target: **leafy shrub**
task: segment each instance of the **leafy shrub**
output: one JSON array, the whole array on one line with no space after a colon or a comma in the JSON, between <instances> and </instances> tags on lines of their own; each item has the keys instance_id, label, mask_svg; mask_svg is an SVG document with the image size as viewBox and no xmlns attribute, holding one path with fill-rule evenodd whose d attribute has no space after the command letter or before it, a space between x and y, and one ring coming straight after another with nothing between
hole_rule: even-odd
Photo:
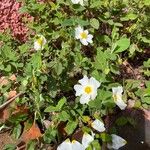
<instances>
[{"instance_id":1,"label":"leafy shrub","mask_svg":"<svg viewBox=\"0 0 150 150\"><path fill-rule=\"evenodd\" d=\"M39 2L35 0L24 0L24 4L20 11L22 13L27 13L34 17L34 21L29 23L28 26L31 30L27 41L22 44L14 40L11 36L2 34L0 35L1 41L0 69L3 76L9 76L14 73L17 77L17 81L1 87L1 93L3 94L14 88L19 92L23 92L23 96L16 100L16 105L24 105L29 109L29 113L24 116L15 116L9 120L14 126L17 124L17 131L13 131L13 134L18 134L14 137L19 137L21 133L21 122L28 122L27 124L38 122L44 132L42 139L44 143L55 143L55 145L63 141L67 137L71 137L79 128L84 132L91 132L91 123L96 119L101 120L105 123L105 117L114 112L116 105L120 106L120 103L116 101L123 95L123 102L126 108L128 99L131 98L136 101L134 107L142 107L141 104L149 108L149 83L145 89L141 89L138 82L134 79L129 80L121 77L121 67L125 60L133 60L143 52L144 54L150 43L149 36L149 1L145 0L141 1L131 0L114 1L103 0L99 1L95 0L86 1L84 5L76 4L72 4L71 0L63 0ZM80 104L80 97L76 97L74 87L77 83L84 76L92 77L102 85L97 90L97 96L87 104ZM110 136L105 133L97 134L92 146L100 150L100 145L98 141L110 142ZM83 35L83 37L76 37L76 30L80 25L82 32L88 30L88 34L92 36L89 43L83 43L81 39L89 35ZM112 93L112 88L124 86L121 92ZM43 44L43 48L35 50L35 41L38 44ZM50 125L46 130L44 120L49 120ZM35 143L28 143L31 145L35 146ZM5 101L5 96L0 100ZM45 43L41 37L44 37ZM141 91L145 90L145 94ZM29 123L28 119L32 121ZM145 61L145 67L147 66Z\"/></svg>"}]
</instances>

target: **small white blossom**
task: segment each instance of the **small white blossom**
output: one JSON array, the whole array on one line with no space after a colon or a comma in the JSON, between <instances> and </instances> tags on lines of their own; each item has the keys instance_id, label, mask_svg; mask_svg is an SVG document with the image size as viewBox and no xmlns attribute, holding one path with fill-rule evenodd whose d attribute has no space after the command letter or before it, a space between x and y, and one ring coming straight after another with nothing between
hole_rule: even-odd
<instances>
[{"instance_id":1,"label":"small white blossom","mask_svg":"<svg viewBox=\"0 0 150 150\"><path fill-rule=\"evenodd\" d=\"M93 37L93 35L89 34L88 30L84 30L81 26L79 26L75 28L75 38L80 40L80 42L84 45L88 45L88 43L93 43L92 39Z\"/></svg>"},{"instance_id":2,"label":"small white blossom","mask_svg":"<svg viewBox=\"0 0 150 150\"><path fill-rule=\"evenodd\" d=\"M85 150L82 144L75 140L74 139L71 143L69 139L68 139L66 140L57 147L57 150Z\"/></svg>"},{"instance_id":3,"label":"small white blossom","mask_svg":"<svg viewBox=\"0 0 150 150\"><path fill-rule=\"evenodd\" d=\"M92 122L91 126L96 130L100 132L104 132L105 131L105 127L103 122L97 119L96 120Z\"/></svg>"},{"instance_id":4,"label":"small white blossom","mask_svg":"<svg viewBox=\"0 0 150 150\"><path fill-rule=\"evenodd\" d=\"M127 104L122 100L122 96L123 88L122 86L117 86L119 87L113 87L112 89L114 101L118 107L122 110L124 110L126 108Z\"/></svg>"},{"instance_id":5,"label":"small white blossom","mask_svg":"<svg viewBox=\"0 0 150 150\"><path fill-rule=\"evenodd\" d=\"M75 140L72 141L72 142L68 139L67 139L63 142L57 147L57 150L86 150L86 149L94 139L95 134L92 132L91 131L91 135L85 132L83 135L82 140L82 144Z\"/></svg>"},{"instance_id":6,"label":"small white blossom","mask_svg":"<svg viewBox=\"0 0 150 150\"><path fill-rule=\"evenodd\" d=\"M72 147L71 143L69 139L67 139L57 147L57 150L67 150L65 149L71 150L72 148Z\"/></svg>"},{"instance_id":7,"label":"small white blossom","mask_svg":"<svg viewBox=\"0 0 150 150\"><path fill-rule=\"evenodd\" d=\"M42 35L37 35L37 37L34 42L34 49L37 50L43 50L46 43L47 42L44 36Z\"/></svg>"},{"instance_id":8,"label":"small white blossom","mask_svg":"<svg viewBox=\"0 0 150 150\"><path fill-rule=\"evenodd\" d=\"M72 150L85 150L84 146L82 144L75 140L73 140L72 143ZM70 149L65 149L68 150Z\"/></svg>"},{"instance_id":9,"label":"small white blossom","mask_svg":"<svg viewBox=\"0 0 150 150\"><path fill-rule=\"evenodd\" d=\"M73 4L79 4L83 6L84 6L84 1L88 1L86 0L71 0Z\"/></svg>"},{"instance_id":10,"label":"small white blossom","mask_svg":"<svg viewBox=\"0 0 150 150\"><path fill-rule=\"evenodd\" d=\"M92 131L92 135L89 134L85 132L83 135L82 141L82 145L83 145L85 149L89 146L92 141L94 141L94 137L95 135Z\"/></svg>"},{"instance_id":11,"label":"small white blossom","mask_svg":"<svg viewBox=\"0 0 150 150\"><path fill-rule=\"evenodd\" d=\"M84 78L78 81L80 84L76 84L74 87L74 88L76 92L76 96L81 96L80 99L80 103L83 104L89 104L87 103L91 100L94 100L96 98L97 94L97 88L99 88L101 83L94 78L92 77L89 79L86 75L83 77Z\"/></svg>"},{"instance_id":12,"label":"small white blossom","mask_svg":"<svg viewBox=\"0 0 150 150\"><path fill-rule=\"evenodd\" d=\"M107 145L108 149L113 149L117 150L121 147L123 147L126 143L127 145L127 141L121 137L117 135L113 134L111 134L112 139L112 143L108 143Z\"/></svg>"}]
</instances>

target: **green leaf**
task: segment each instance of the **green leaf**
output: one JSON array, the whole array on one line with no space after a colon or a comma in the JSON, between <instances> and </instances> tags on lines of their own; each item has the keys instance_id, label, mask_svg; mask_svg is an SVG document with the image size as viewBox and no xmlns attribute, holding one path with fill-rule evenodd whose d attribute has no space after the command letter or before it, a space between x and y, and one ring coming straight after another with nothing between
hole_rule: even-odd
<instances>
[{"instance_id":1,"label":"green leaf","mask_svg":"<svg viewBox=\"0 0 150 150\"><path fill-rule=\"evenodd\" d=\"M111 44L111 39L106 35L101 35L98 40L99 40L100 43L104 43L102 42L109 44L111 47L112 42Z\"/></svg>"},{"instance_id":2,"label":"green leaf","mask_svg":"<svg viewBox=\"0 0 150 150\"><path fill-rule=\"evenodd\" d=\"M36 145L36 141L34 140L32 140L28 142L27 146L27 150L35 150Z\"/></svg>"},{"instance_id":3,"label":"green leaf","mask_svg":"<svg viewBox=\"0 0 150 150\"><path fill-rule=\"evenodd\" d=\"M105 133L101 133L100 136L103 142L110 142L111 140L111 136L109 134Z\"/></svg>"},{"instance_id":4,"label":"green leaf","mask_svg":"<svg viewBox=\"0 0 150 150\"><path fill-rule=\"evenodd\" d=\"M99 29L99 21L97 19L93 18L94 19L90 19L90 24L93 28L98 29Z\"/></svg>"},{"instance_id":5,"label":"green leaf","mask_svg":"<svg viewBox=\"0 0 150 150\"><path fill-rule=\"evenodd\" d=\"M135 128L137 124L136 120L134 118L128 117L127 116L128 123L134 127Z\"/></svg>"},{"instance_id":6,"label":"green leaf","mask_svg":"<svg viewBox=\"0 0 150 150\"><path fill-rule=\"evenodd\" d=\"M130 45L130 39L124 38L122 38L116 42L116 46L114 51L117 53L119 53L125 51Z\"/></svg>"},{"instance_id":7,"label":"green leaf","mask_svg":"<svg viewBox=\"0 0 150 150\"><path fill-rule=\"evenodd\" d=\"M26 120L28 116L27 114L23 114L17 113L19 114L15 114L10 117L9 120L11 123L19 123Z\"/></svg>"},{"instance_id":8,"label":"green leaf","mask_svg":"<svg viewBox=\"0 0 150 150\"><path fill-rule=\"evenodd\" d=\"M58 110L62 110L61 109L66 102L66 98L64 97L61 99L60 99L56 107L57 107Z\"/></svg>"},{"instance_id":9,"label":"green leaf","mask_svg":"<svg viewBox=\"0 0 150 150\"><path fill-rule=\"evenodd\" d=\"M124 17L123 17L119 20L123 21L134 20L139 16L136 14L130 13L128 14Z\"/></svg>"},{"instance_id":10,"label":"green leaf","mask_svg":"<svg viewBox=\"0 0 150 150\"><path fill-rule=\"evenodd\" d=\"M123 117L119 117L116 121L115 123L119 126L123 126L128 123L128 122L127 118Z\"/></svg>"},{"instance_id":11,"label":"green leaf","mask_svg":"<svg viewBox=\"0 0 150 150\"><path fill-rule=\"evenodd\" d=\"M59 120L61 121L65 121L70 120L70 116L66 111L62 111L59 115Z\"/></svg>"},{"instance_id":12,"label":"green leaf","mask_svg":"<svg viewBox=\"0 0 150 150\"><path fill-rule=\"evenodd\" d=\"M90 150L94 150L92 149L97 150L101 150L101 146L99 141L98 140L94 140L91 144L93 148ZM87 148L87 150L88 150L88 149Z\"/></svg>"},{"instance_id":13,"label":"green leaf","mask_svg":"<svg viewBox=\"0 0 150 150\"><path fill-rule=\"evenodd\" d=\"M69 19L65 19L62 23L61 25L64 27L71 26L73 26L75 23L75 19L73 18Z\"/></svg>"},{"instance_id":14,"label":"green leaf","mask_svg":"<svg viewBox=\"0 0 150 150\"><path fill-rule=\"evenodd\" d=\"M141 101L140 100L136 100L134 106L134 108L140 108L141 106Z\"/></svg>"},{"instance_id":15,"label":"green leaf","mask_svg":"<svg viewBox=\"0 0 150 150\"><path fill-rule=\"evenodd\" d=\"M150 6L150 1L148 0L144 0L144 5L149 6Z\"/></svg>"},{"instance_id":16,"label":"green leaf","mask_svg":"<svg viewBox=\"0 0 150 150\"><path fill-rule=\"evenodd\" d=\"M1 50L1 53L2 57L6 58L4 59L8 58L8 59L13 61L17 61L17 55L15 51L13 51L11 47L7 45L4 45Z\"/></svg>"},{"instance_id":17,"label":"green leaf","mask_svg":"<svg viewBox=\"0 0 150 150\"><path fill-rule=\"evenodd\" d=\"M149 68L150 68L150 59L148 59L148 60L143 62L144 67Z\"/></svg>"},{"instance_id":18,"label":"green leaf","mask_svg":"<svg viewBox=\"0 0 150 150\"><path fill-rule=\"evenodd\" d=\"M141 40L145 43L146 43L150 44L150 39L149 39L146 37L141 37Z\"/></svg>"},{"instance_id":19,"label":"green leaf","mask_svg":"<svg viewBox=\"0 0 150 150\"><path fill-rule=\"evenodd\" d=\"M142 103L145 103L150 105L150 97L143 97L142 99Z\"/></svg>"},{"instance_id":20,"label":"green leaf","mask_svg":"<svg viewBox=\"0 0 150 150\"><path fill-rule=\"evenodd\" d=\"M76 121L69 121L66 126L65 129L65 130L69 135L73 133L78 124L78 122Z\"/></svg>"},{"instance_id":21,"label":"green leaf","mask_svg":"<svg viewBox=\"0 0 150 150\"><path fill-rule=\"evenodd\" d=\"M39 69L42 67L42 61L40 52L38 52L34 54L33 55L31 59L31 61L33 68L38 70Z\"/></svg>"},{"instance_id":22,"label":"green leaf","mask_svg":"<svg viewBox=\"0 0 150 150\"><path fill-rule=\"evenodd\" d=\"M150 88L150 81L145 81L146 86L149 90ZM149 58L149 60L150 60L150 59Z\"/></svg>"},{"instance_id":23,"label":"green leaf","mask_svg":"<svg viewBox=\"0 0 150 150\"><path fill-rule=\"evenodd\" d=\"M15 144L6 144L3 148L3 150L16 150L16 148Z\"/></svg>"},{"instance_id":24,"label":"green leaf","mask_svg":"<svg viewBox=\"0 0 150 150\"><path fill-rule=\"evenodd\" d=\"M103 3L104 2L98 1L94 0L96 1L92 1L91 5L90 3L90 8L100 8Z\"/></svg>"},{"instance_id":25,"label":"green leaf","mask_svg":"<svg viewBox=\"0 0 150 150\"><path fill-rule=\"evenodd\" d=\"M66 103L66 98L64 96L63 98L59 100L58 105L57 103L56 107L52 106L47 107L44 111L45 112L49 112L60 111L65 103Z\"/></svg>"},{"instance_id":26,"label":"green leaf","mask_svg":"<svg viewBox=\"0 0 150 150\"><path fill-rule=\"evenodd\" d=\"M59 75L62 73L63 69L62 63L60 62L58 62L54 67L56 74Z\"/></svg>"},{"instance_id":27,"label":"green leaf","mask_svg":"<svg viewBox=\"0 0 150 150\"><path fill-rule=\"evenodd\" d=\"M96 69L101 70L101 71L105 72L106 69L108 69L108 65L106 53L102 51L98 48L97 51L97 55L96 56L94 65Z\"/></svg>"},{"instance_id":28,"label":"green leaf","mask_svg":"<svg viewBox=\"0 0 150 150\"><path fill-rule=\"evenodd\" d=\"M57 82L55 78L51 76L49 77L47 83L48 81L48 89L49 93L52 98L56 98L55 97L57 93Z\"/></svg>"},{"instance_id":29,"label":"green leaf","mask_svg":"<svg viewBox=\"0 0 150 150\"><path fill-rule=\"evenodd\" d=\"M13 130L13 134L12 132L14 138L17 139L20 137L21 131L22 128L20 124L19 124L15 126Z\"/></svg>"},{"instance_id":30,"label":"green leaf","mask_svg":"<svg viewBox=\"0 0 150 150\"><path fill-rule=\"evenodd\" d=\"M29 48L30 47L26 44L22 44L24 45L19 46L20 53L23 54L27 52Z\"/></svg>"},{"instance_id":31,"label":"green leaf","mask_svg":"<svg viewBox=\"0 0 150 150\"><path fill-rule=\"evenodd\" d=\"M53 141L55 141L56 137L57 133L58 134L56 129L51 127L51 125L45 132L43 137L44 141L45 142L49 144L50 143Z\"/></svg>"},{"instance_id":32,"label":"green leaf","mask_svg":"<svg viewBox=\"0 0 150 150\"><path fill-rule=\"evenodd\" d=\"M87 20L79 19L81 18L76 18L75 22L78 24L82 25L80 26L85 26L89 25L89 22Z\"/></svg>"},{"instance_id":33,"label":"green leaf","mask_svg":"<svg viewBox=\"0 0 150 150\"><path fill-rule=\"evenodd\" d=\"M51 112L60 111L56 108L58 107L50 106L48 107L43 111L46 112Z\"/></svg>"},{"instance_id":34,"label":"green leaf","mask_svg":"<svg viewBox=\"0 0 150 150\"><path fill-rule=\"evenodd\" d=\"M102 105L106 106L107 107L112 107L114 105L114 101L113 103L111 96L112 98L112 93L109 91L102 90L98 90L98 94L95 100L93 101L91 101L88 103L91 108L101 109Z\"/></svg>"}]
</instances>

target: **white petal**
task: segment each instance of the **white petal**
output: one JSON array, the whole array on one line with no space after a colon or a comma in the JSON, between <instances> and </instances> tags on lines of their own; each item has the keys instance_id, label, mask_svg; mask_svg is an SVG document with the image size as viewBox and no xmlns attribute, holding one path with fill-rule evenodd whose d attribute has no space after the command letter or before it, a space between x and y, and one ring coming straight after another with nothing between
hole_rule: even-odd
<instances>
[{"instance_id":1,"label":"white petal","mask_svg":"<svg viewBox=\"0 0 150 150\"><path fill-rule=\"evenodd\" d=\"M94 139L95 134L95 132L94 134L92 130L91 133L91 135Z\"/></svg>"},{"instance_id":2,"label":"white petal","mask_svg":"<svg viewBox=\"0 0 150 150\"><path fill-rule=\"evenodd\" d=\"M42 35L37 35L37 38L43 40L42 41L42 45L38 43L38 40L36 39L34 42L34 49L37 50L41 50L39 49L43 50L45 45L47 42L44 36Z\"/></svg>"},{"instance_id":3,"label":"white petal","mask_svg":"<svg viewBox=\"0 0 150 150\"><path fill-rule=\"evenodd\" d=\"M57 147L57 150L72 150L72 144L68 138L67 140L66 140Z\"/></svg>"},{"instance_id":4,"label":"white petal","mask_svg":"<svg viewBox=\"0 0 150 150\"><path fill-rule=\"evenodd\" d=\"M92 136L89 134L85 132L83 135L82 142L82 144L84 147L86 149L94 139L94 136Z\"/></svg>"},{"instance_id":5,"label":"white petal","mask_svg":"<svg viewBox=\"0 0 150 150\"><path fill-rule=\"evenodd\" d=\"M83 28L80 26L79 26L75 28L75 38L78 39L80 38L80 34L83 32Z\"/></svg>"},{"instance_id":6,"label":"white petal","mask_svg":"<svg viewBox=\"0 0 150 150\"><path fill-rule=\"evenodd\" d=\"M46 39L46 38L42 35L38 35L38 37L42 39L43 43L44 46L47 42Z\"/></svg>"},{"instance_id":7,"label":"white petal","mask_svg":"<svg viewBox=\"0 0 150 150\"><path fill-rule=\"evenodd\" d=\"M81 0L71 0L73 4L78 4L80 1Z\"/></svg>"},{"instance_id":8,"label":"white petal","mask_svg":"<svg viewBox=\"0 0 150 150\"><path fill-rule=\"evenodd\" d=\"M91 77L89 80L89 84L93 85L95 88L99 88L101 84L100 82L95 79L96 78Z\"/></svg>"},{"instance_id":9,"label":"white petal","mask_svg":"<svg viewBox=\"0 0 150 150\"><path fill-rule=\"evenodd\" d=\"M112 147L112 143L107 143L107 148L110 149L114 149Z\"/></svg>"},{"instance_id":10,"label":"white petal","mask_svg":"<svg viewBox=\"0 0 150 150\"><path fill-rule=\"evenodd\" d=\"M112 87L112 90L113 94L122 94L123 90L123 87L121 86L117 86L119 87Z\"/></svg>"},{"instance_id":11,"label":"white petal","mask_svg":"<svg viewBox=\"0 0 150 150\"><path fill-rule=\"evenodd\" d=\"M75 140L73 140L72 143L72 150L85 150L82 144ZM68 149L67 149L65 150L70 150Z\"/></svg>"},{"instance_id":12,"label":"white petal","mask_svg":"<svg viewBox=\"0 0 150 150\"><path fill-rule=\"evenodd\" d=\"M97 94L97 88L101 86L100 85L101 83L94 78L92 76L89 80L89 84L93 86L93 91L91 95L91 99L94 100L96 98Z\"/></svg>"},{"instance_id":13,"label":"white petal","mask_svg":"<svg viewBox=\"0 0 150 150\"><path fill-rule=\"evenodd\" d=\"M92 39L93 37L93 35L89 34L87 38L87 40L89 43L93 43Z\"/></svg>"},{"instance_id":14,"label":"white petal","mask_svg":"<svg viewBox=\"0 0 150 150\"><path fill-rule=\"evenodd\" d=\"M43 44L44 46L47 42L46 38L43 36Z\"/></svg>"},{"instance_id":15,"label":"white petal","mask_svg":"<svg viewBox=\"0 0 150 150\"><path fill-rule=\"evenodd\" d=\"M35 41L34 44L34 49L36 50L40 50L41 49L41 45L39 44L37 44L39 43Z\"/></svg>"},{"instance_id":16,"label":"white petal","mask_svg":"<svg viewBox=\"0 0 150 150\"><path fill-rule=\"evenodd\" d=\"M106 131L105 130L104 123L97 119L92 123L92 127L96 130L100 132Z\"/></svg>"},{"instance_id":17,"label":"white petal","mask_svg":"<svg viewBox=\"0 0 150 150\"><path fill-rule=\"evenodd\" d=\"M117 86L119 87L114 87L112 88L113 96L115 97L114 100L114 101L118 107L122 110L124 110L126 108L127 104L122 100L122 96L123 88L122 86Z\"/></svg>"},{"instance_id":18,"label":"white petal","mask_svg":"<svg viewBox=\"0 0 150 150\"><path fill-rule=\"evenodd\" d=\"M80 98L80 103L83 104L88 104L88 103L90 100L90 95L86 94L83 94Z\"/></svg>"},{"instance_id":19,"label":"white petal","mask_svg":"<svg viewBox=\"0 0 150 150\"><path fill-rule=\"evenodd\" d=\"M117 99L119 100L115 101L116 105L122 110L124 110L125 109L127 105L122 99Z\"/></svg>"},{"instance_id":20,"label":"white petal","mask_svg":"<svg viewBox=\"0 0 150 150\"><path fill-rule=\"evenodd\" d=\"M89 80L87 76L85 74L84 77L78 81L81 85L85 86L89 84Z\"/></svg>"},{"instance_id":21,"label":"white petal","mask_svg":"<svg viewBox=\"0 0 150 150\"><path fill-rule=\"evenodd\" d=\"M76 92L76 96L81 96L79 95L83 94L83 86L78 84L74 85L74 88Z\"/></svg>"},{"instance_id":22,"label":"white petal","mask_svg":"<svg viewBox=\"0 0 150 150\"><path fill-rule=\"evenodd\" d=\"M127 143L126 140L119 136L114 134L110 135L112 136L112 143L111 144L107 144L107 147L110 149L116 149L116 150L120 148L121 147L122 147Z\"/></svg>"},{"instance_id":23,"label":"white petal","mask_svg":"<svg viewBox=\"0 0 150 150\"><path fill-rule=\"evenodd\" d=\"M84 31L88 36L89 31L88 33L88 30L84 30Z\"/></svg>"},{"instance_id":24,"label":"white petal","mask_svg":"<svg viewBox=\"0 0 150 150\"><path fill-rule=\"evenodd\" d=\"M95 89L93 88L94 91L93 91L91 95L90 95L92 100L94 100L96 98L97 94L97 89Z\"/></svg>"},{"instance_id":25,"label":"white petal","mask_svg":"<svg viewBox=\"0 0 150 150\"><path fill-rule=\"evenodd\" d=\"M80 41L83 45L87 46L88 44L87 40L85 39L80 39Z\"/></svg>"},{"instance_id":26,"label":"white petal","mask_svg":"<svg viewBox=\"0 0 150 150\"><path fill-rule=\"evenodd\" d=\"M84 6L83 0L80 0L80 5Z\"/></svg>"}]
</instances>

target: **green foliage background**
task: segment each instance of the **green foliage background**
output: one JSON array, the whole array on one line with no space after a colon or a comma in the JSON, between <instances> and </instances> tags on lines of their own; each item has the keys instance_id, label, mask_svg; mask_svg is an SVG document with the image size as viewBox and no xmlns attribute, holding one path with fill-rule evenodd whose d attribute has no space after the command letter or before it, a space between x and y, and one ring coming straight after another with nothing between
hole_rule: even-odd
<instances>
[{"instance_id":1,"label":"green foliage background","mask_svg":"<svg viewBox=\"0 0 150 150\"><path fill-rule=\"evenodd\" d=\"M125 102L129 99L135 100L134 108L149 108L150 100L150 80L149 82L150 70L149 50L150 42L150 0L89 0L84 7L79 5L73 5L70 0L58 0L53 2L48 0L44 3L40 3L35 0L19 0L25 4L20 11L22 13L28 13L34 17L34 21L27 24L30 29L29 34L29 39L24 44L12 38L9 34L0 34L0 38L2 42L0 53L0 67L1 75L6 76L13 74L17 75L17 83L11 83L6 86L0 87L1 94L7 93L11 89L16 88L18 92L23 91L24 95L16 100L18 105L25 105L30 108L30 119L38 121L44 127L43 120L48 119L55 124L44 131L43 142L45 143L58 142L62 141L62 135L58 132L57 127L61 121L66 123L65 130L69 137L76 129L81 128L82 130L89 131L87 126L88 120L103 117L114 112L115 106L112 98L111 87L119 85L123 85L124 89L124 98ZM84 74L92 76L103 83L98 91L98 95L95 100L90 102L89 105L81 105L78 98L75 99L73 87ZM79 41L75 39L74 32L76 26L82 25L86 29L94 36L92 45L87 46L83 46ZM133 63L133 68L140 65L140 71L143 76L141 80L134 78L127 78L122 72L121 67L126 60ZM29 118L29 114L26 116L18 116L9 120L16 128L12 131L16 138L19 138L22 128L19 122L25 121ZM36 51L33 48L34 39L36 34L42 34L48 40L44 50ZM1 104L7 100L3 95L0 99ZM144 82L146 87L140 89L140 84ZM98 139L104 139L103 136L99 136ZM142 56L144 58L139 60ZM30 143L34 146L36 144Z\"/></svg>"}]
</instances>

